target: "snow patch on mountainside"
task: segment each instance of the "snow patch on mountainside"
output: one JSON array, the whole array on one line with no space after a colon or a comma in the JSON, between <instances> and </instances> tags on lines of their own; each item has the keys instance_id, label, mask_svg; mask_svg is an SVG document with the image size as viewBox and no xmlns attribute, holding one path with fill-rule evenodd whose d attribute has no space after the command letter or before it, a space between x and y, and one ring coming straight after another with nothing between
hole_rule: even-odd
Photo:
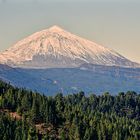
<instances>
[{"instance_id":1,"label":"snow patch on mountainside","mask_svg":"<svg viewBox=\"0 0 140 140\"><path fill-rule=\"evenodd\" d=\"M6 64L12 66L18 67L35 68L48 68L67 67L65 68L72 67L77 67L85 63L97 64L104 65L108 65L112 66L113 65L117 66L130 67L137 67L140 65L139 64L132 62L114 51L108 48L102 46L90 41L77 36L70 33L64 30L57 26L54 26L50 28L36 33L18 42L12 47L5 51L1 53L0 54L0 63L2 64Z\"/></svg>"}]
</instances>

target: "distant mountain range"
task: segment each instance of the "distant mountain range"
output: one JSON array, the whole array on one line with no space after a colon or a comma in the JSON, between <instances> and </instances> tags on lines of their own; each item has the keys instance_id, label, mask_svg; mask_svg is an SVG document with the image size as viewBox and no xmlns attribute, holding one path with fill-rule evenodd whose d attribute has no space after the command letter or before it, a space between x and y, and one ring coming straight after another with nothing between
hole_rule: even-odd
<instances>
[{"instance_id":1,"label":"distant mountain range","mask_svg":"<svg viewBox=\"0 0 140 140\"><path fill-rule=\"evenodd\" d=\"M54 26L50 28L36 33L20 41L12 47L5 51L0 54L0 78L17 86L24 87L30 89L36 90L49 95L52 95L58 92L62 92L65 94L70 93L77 92L82 90L88 93L94 92L98 94L103 92L108 91L112 93L116 93L121 91L134 90L140 93L140 64L131 61L119 54L113 50L106 48L95 43L72 34L64 30L57 26Z\"/></svg>"}]
</instances>

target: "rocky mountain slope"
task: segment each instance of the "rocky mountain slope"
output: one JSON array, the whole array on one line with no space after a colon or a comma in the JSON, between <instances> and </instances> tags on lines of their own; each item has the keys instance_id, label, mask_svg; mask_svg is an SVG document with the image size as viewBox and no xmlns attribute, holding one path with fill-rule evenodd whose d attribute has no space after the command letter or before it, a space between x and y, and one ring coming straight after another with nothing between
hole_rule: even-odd
<instances>
[{"instance_id":1,"label":"rocky mountain slope","mask_svg":"<svg viewBox=\"0 0 140 140\"><path fill-rule=\"evenodd\" d=\"M108 91L113 94L123 91L133 90L140 93L140 69L140 65L129 60L124 57L113 50L106 48L95 43L72 34L64 30L57 26L54 26L50 28L36 33L20 41L12 47L5 51L0 54L0 79L9 82L14 85L20 87L24 87L32 90L36 90L47 95L53 95L59 92L63 92L64 94L80 92L81 90L87 93L93 93L100 94L104 92Z\"/></svg>"},{"instance_id":2,"label":"rocky mountain slope","mask_svg":"<svg viewBox=\"0 0 140 140\"><path fill-rule=\"evenodd\" d=\"M6 64L13 67L35 68L71 68L78 67L83 64L86 63L96 64L100 65L113 66L132 67L136 67L140 66L140 65L129 60L124 57L113 50L109 49L90 41L77 36L70 33L64 30L57 26L54 26L50 28L36 33L20 41L16 44L7 50L1 53L0 54L0 63L2 64Z\"/></svg>"}]
</instances>

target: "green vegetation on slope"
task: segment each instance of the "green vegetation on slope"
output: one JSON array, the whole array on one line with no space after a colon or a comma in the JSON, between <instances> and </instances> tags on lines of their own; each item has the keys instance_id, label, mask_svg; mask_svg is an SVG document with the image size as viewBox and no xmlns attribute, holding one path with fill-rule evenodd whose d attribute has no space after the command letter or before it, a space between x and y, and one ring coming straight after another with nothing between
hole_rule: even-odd
<instances>
[{"instance_id":1,"label":"green vegetation on slope","mask_svg":"<svg viewBox=\"0 0 140 140\"><path fill-rule=\"evenodd\" d=\"M83 92L77 93L79 94L68 95L64 97L60 93L53 97L47 97L34 92L23 89L15 88L1 81L0 84L0 140L58 140L56 139L65 140L140 140L140 95L134 92L120 93L116 96L112 96L108 93L105 93L101 96L97 96L92 94L88 97L85 96Z\"/></svg>"}]
</instances>

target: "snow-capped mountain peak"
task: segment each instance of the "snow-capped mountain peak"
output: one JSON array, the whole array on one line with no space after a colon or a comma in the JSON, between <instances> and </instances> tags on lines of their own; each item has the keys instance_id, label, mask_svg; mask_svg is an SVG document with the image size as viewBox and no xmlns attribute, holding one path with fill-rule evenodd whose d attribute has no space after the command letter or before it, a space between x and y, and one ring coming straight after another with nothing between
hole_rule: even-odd
<instances>
[{"instance_id":1,"label":"snow-capped mountain peak","mask_svg":"<svg viewBox=\"0 0 140 140\"><path fill-rule=\"evenodd\" d=\"M37 68L58 68L78 67L83 64L86 63L96 64L103 65L108 65L112 66L113 65L117 66L130 67L136 67L140 65L135 63L134 63L112 50L108 48L102 46L90 41L77 36L72 34L61 28L56 25L48 29L35 33L32 35L18 42L13 46L7 50L1 53L0 54L0 63L5 64L16 67Z\"/></svg>"},{"instance_id":2,"label":"snow-capped mountain peak","mask_svg":"<svg viewBox=\"0 0 140 140\"><path fill-rule=\"evenodd\" d=\"M65 30L60 27L56 25L55 25L51 27L50 26L49 31L54 32L61 32Z\"/></svg>"}]
</instances>

